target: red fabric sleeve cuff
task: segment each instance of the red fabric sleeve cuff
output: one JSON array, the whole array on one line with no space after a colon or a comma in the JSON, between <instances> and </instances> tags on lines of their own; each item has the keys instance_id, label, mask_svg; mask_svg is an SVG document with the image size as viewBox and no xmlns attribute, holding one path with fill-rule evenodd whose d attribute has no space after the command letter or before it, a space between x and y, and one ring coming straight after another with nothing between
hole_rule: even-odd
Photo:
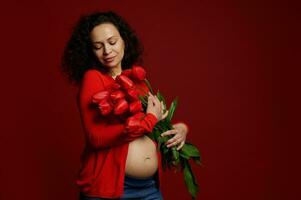
<instances>
[{"instance_id":1,"label":"red fabric sleeve cuff","mask_svg":"<svg viewBox=\"0 0 301 200\"><path fill-rule=\"evenodd\" d=\"M158 121L157 117L153 114L151 113L147 113L144 118L144 120L148 122L148 124L150 131L150 133Z\"/></svg>"}]
</instances>

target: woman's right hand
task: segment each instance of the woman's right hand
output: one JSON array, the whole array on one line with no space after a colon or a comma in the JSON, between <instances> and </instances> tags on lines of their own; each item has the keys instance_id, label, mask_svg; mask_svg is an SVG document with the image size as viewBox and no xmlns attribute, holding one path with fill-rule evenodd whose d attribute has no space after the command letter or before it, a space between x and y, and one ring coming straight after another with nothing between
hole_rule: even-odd
<instances>
[{"instance_id":1,"label":"woman's right hand","mask_svg":"<svg viewBox=\"0 0 301 200\"><path fill-rule=\"evenodd\" d=\"M151 113L155 115L157 117L158 121L159 121L165 118L166 117L167 117L168 112L167 112L163 114L163 102L160 102L158 98L159 97L152 95L149 91L148 104L147 108L146 113Z\"/></svg>"}]
</instances>

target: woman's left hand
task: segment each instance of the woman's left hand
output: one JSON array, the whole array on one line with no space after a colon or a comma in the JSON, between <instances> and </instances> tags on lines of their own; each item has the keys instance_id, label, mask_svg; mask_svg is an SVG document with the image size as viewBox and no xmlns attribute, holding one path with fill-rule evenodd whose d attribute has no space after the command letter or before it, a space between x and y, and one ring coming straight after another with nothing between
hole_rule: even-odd
<instances>
[{"instance_id":1,"label":"woman's left hand","mask_svg":"<svg viewBox=\"0 0 301 200\"><path fill-rule=\"evenodd\" d=\"M168 148L175 146L179 146L177 148L177 150L179 150L184 146L186 139L186 135L187 137L188 130L187 126L183 123L176 123L178 124L173 124L174 129L170 130L167 131L161 134L162 137L165 136L174 134L174 136L168 140L165 144L166 144Z\"/></svg>"}]
</instances>

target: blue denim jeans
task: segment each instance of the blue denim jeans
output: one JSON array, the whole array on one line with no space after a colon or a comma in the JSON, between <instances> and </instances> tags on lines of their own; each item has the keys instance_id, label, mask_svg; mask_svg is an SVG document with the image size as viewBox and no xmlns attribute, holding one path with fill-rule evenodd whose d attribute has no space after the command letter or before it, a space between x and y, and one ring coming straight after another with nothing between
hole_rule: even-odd
<instances>
[{"instance_id":1,"label":"blue denim jeans","mask_svg":"<svg viewBox=\"0 0 301 200\"><path fill-rule=\"evenodd\" d=\"M154 176L142 179L132 178L134 177L125 176L124 183L124 192L120 199L118 200L164 200L160 191L157 187L156 182ZM90 197L87 197L82 194L80 194L80 200L109 200L105 198Z\"/></svg>"}]
</instances>

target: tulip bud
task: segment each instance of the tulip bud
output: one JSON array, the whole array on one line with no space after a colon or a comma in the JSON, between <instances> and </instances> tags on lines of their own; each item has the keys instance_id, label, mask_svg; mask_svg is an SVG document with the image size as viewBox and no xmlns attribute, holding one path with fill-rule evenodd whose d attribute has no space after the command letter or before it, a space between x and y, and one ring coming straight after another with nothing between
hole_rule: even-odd
<instances>
[{"instance_id":1,"label":"tulip bud","mask_svg":"<svg viewBox=\"0 0 301 200\"><path fill-rule=\"evenodd\" d=\"M127 111L129 106L127 101L124 99L120 99L116 102L114 110L114 114L119 115L120 115Z\"/></svg>"},{"instance_id":2,"label":"tulip bud","mask_svg":"<svg viewBox=\"0 0 301 200\"><path fill-rule=\"evenodd\" d=\"M100 110L100 113L103 115L107 115L113 110L113 106L112 105L109 101L105 100L103 100L99 102L98 106Z\"/></svg>"},{"instance_id":3,"label":"tulip bud","mask_svg":"<svg viewBox=\"0 0 301 200\"><path fill-rule=\"evenodd\" d=\"M137 100L138 101L135 101L131 103L130 102L129 108L130 112L134 114L135 113L143 111L142 105L141 101Z\"/></svg>"},{"instance_id":4,"label":"tulip bud","mask_svg":"<svg viewBox=\"0 0 301 200\"><path fill-rule=\"evenodd\" d=\"M129 89L134 87L134 84L132 80L130 80L127 76L120 74L122 75L118 75L115 80L123 87L126 89Z\"/></svg>"},{"instance_id":5,"label":"tulip bud","mask_svg":"<svg viewBox=\"0 0 301 200\"><path fill-rule=\"evenodd\" d=\"M132 69L127 69L121 72L123 73L120 74L127 76L127 77L131 77L132 71Z\"/></svg>"},{"instance_id":6,"label":"tulip bud","mask_svg":"<svg viewBox=\"0 0 301 200\"><path fill-rule=\"evenodd\" d=\"M120 84L114 82L112 86L111 86L113 90L117 90L121 87Z\"/></svg>"},{"instance_id":7,"label":"tulip bud","mask_svg":"<svg viewBox=\"0 0 301 200\"><path fill-rule=\"evenodd\" d=\"M116 99L124 98L125 95L124 92L121 91L121 90L117 90L115 91L110 94L111 99L114 101L118 100Z\"/></svg>"},{"instance_id":8,"label":"tulip bud","mask_svg":"<svg viewBox=\"0 0 301 200\"><path fill-rule=\"evenodd\" d=\"M107 100L109 96L109 93L106 89L105 91L102 91L98 92L92 96L92 102L94 103L98 103L103 100Z\"/></svg>"},{"instance_id":9,"label":"tulip bud","mask_svg":"<svg viewBox=\"0 0 301 200\"><path fill-rule=\"evenodd\" d=\"M132 77L136 79L141 81L145 79L146 77L146 72L142 67L138 66L133 66L132 71Z\"/></svg>"},{"instance_id":10,"label":"tulip bud","mask_svg":"<svg viewBox=\"0 0 301 200\"><path fill-rule=\"evenodd\" d=\"M138 91L134 89L131 89L127 90L127 95L130 100L130 101L134 101L139 100L138 93Z\"/></svg>"}]
</instances>

